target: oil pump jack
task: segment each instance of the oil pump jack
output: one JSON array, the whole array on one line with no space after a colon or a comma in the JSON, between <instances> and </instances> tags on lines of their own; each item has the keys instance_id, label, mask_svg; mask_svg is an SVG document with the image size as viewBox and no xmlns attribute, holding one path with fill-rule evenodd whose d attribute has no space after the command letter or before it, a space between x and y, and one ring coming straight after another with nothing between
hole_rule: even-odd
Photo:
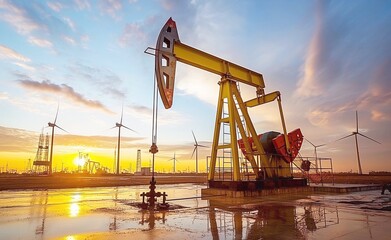
<instances>
[{"instance_id":1,"label":"oil pump jack","mask_svg":"<svg viewBox=\"0 0 391 240\"><path fill-rule=\"evenodd\" d=\"M292 175L291 164L297 155L303 140L303 136L299 128L287 134L281 101L281 94L277 91L266 94L264 90L265 86L263 75L233 63L184 44L180 41L175 21L170 18L162 28L158 38L155 50L155 72L158 89L164 106L168 110L173 103L176 63L181 62L206 71L216 74L220 76L217 109L208 177L209 187L237 188L243 187L240 171L239 149L241 150L245 158L250 164L255 175L258 188L262 188L268 185L275 188L275 184L264 184L270 180L274 180L269 182L276 183L276 179L280 180L277 186L293 186L306 184L305 180L295 184ZM274 101L277 99L283 133L270 131L258 135L247 109ZM232 181L228 184L215 180L218 153L224 149L229 149L232 155ZM242 97L238 88L238 83L254 87L256 97L245 101ZM230 131L230 143L220 143L221 124L228 124ZM228 103L228 114L223 114L224 103ZM237 138L240 133L241 139Z\"/></svg>"}]
</instances>

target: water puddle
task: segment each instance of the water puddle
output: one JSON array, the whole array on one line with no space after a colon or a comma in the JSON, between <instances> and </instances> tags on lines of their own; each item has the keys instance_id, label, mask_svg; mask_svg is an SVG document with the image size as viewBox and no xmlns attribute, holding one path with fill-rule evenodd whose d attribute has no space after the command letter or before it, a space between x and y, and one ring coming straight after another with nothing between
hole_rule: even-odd
<instances>
[{"instance_id":1,"label":"water puddle","mask_svg":"<svg viewBox=\"0 0 391 240\"><path fill-rule=\"evenodd\" d=\"M153 211L137 209L136 204L142 201L140 194L148 190L148 186L70 189L64 189L41 191L0 191L0 239L64 239L68 240L89 239L215 239L389 239L388 227L391 226L391 194L380 195L380 191L371 191L347 194L325 194L303 193L255 198L232 199L224 197L196 198L190 197L199 196L204 185L181 184L157 186L157 190L168 194L168 200L177 199L169 203L174 207L167 211Z\"/></svg>"}]
</instances>

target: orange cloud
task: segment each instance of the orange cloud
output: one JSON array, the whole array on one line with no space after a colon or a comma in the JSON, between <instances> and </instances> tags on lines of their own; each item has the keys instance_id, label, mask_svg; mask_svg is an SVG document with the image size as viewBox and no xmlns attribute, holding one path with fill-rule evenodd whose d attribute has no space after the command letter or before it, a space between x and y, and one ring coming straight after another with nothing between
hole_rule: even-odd
<instances>
[{"instance_id":1,"label":"orange cloud","mask_svg":"<svg viewBox=\"0 0 391 240\"><path fill-rule=\"evenodd\" d=\"M19 80L20 85L25 88L37 91L51 93L55 94L59 94L71 100L76 103L81 104L88 107L96 109L101 110L108 113L113 113L100 102L95 100L91 100L87 99L79 93L75 92L73 88L65 84L58 85L50 82L51 81L46 81L40 82L29 80Z\"/></svg>"},{"instance_id":2,"label":"orange cloud","mask_svg":"<svg viewBox=\"0 0 391 240\"><path fill-rule=\"evenodd\" d=\"M106 149L108 148L113 149L117 143L117 136L90 136L70 135L56 135L56 140L55 140L57 145L68 146L79 146L95 148L101 148ZM130 146L134 147L135 143L136 142L145 138L139 137L127 137L121 136L121 146L126 147Z\"/></svg>"}]
</instances>

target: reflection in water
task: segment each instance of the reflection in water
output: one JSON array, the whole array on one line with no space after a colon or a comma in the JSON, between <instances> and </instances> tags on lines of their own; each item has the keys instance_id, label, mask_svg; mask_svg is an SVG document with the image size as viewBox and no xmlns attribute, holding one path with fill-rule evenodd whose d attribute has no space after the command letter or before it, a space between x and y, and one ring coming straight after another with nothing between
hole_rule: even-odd
<instances>
[{"instance_id":1,"label":"reflection in water","mask_svg":"<svg viewBox=\"0 0 391 240\"><path fill-rule=\"evenodd\" d=\"M79 203L71 203L69 213L69 217L77 217L79 214L80 210Z\"/></svg>"},{"instance_id":2,"label":"reflection in water","mask_svg":"<svg viewBox=\"0 0 391 240\"><path fill-rule=\"evenodd\" d=\"M377 200L378 192L372 194L364 193L351 195L315 196L287 196L253 199L255 198L237 199L218 198L200 199L187 199L175 202L185 208L162 212L156 211L140 211L131 204L134 198L129 199L129 191L133 197L140 187L121 187L117 188L96 188L38 191L0 192L0 239L65 239L69 240L86 239L147 239L152 236L170 239L302 239L328 239L333 238L356 239L360 238L371 239L388 239L386 230L391 220L391 215L383 212L376 213L360 209L363 205L343 204L338 202L351 198L365 197L366 203L373 199ZM198 196L195 188L189 184L183 191L194 190L188 193L178 191L178 187L173 185L161 189L167 191L177 191L177 195L171 194L172 198ZM384 204L378 200L372 204ZM368 200L369 196L374 196Z\"/></svg>"},{"instance_id":3,"label":"reflection in water","mask_svg":"<svg viewBox=\"0 0 391 240\"><path fill-rule=\"evenodd\" d=\"M42 219L40 223L36 228L35 233L36 235L40 235L43 240L43 238L45 227L46 215L48 199L48 191L42 191L37 195L33 195L31 203L36 206L37 206L37 213L33 212L34 216L36 213L40 218L42 215Z\"/></svg>"},{"instance_id":4,"label":"reflection in water","mask_svg":"<svg viewBox=\"0 0 391 240\"><path fill-rule=\"evenodd\" d=\"M313 232L320 229L328 227L332 225L339 224L338 208L335 208L335 210L329 209L326 212L326 208L318 205L309 205L303 207L304 211L304 214L297 213L297 225L301 232Z\"/></svg>"},{"instance_id":5,"label":"reflection in water","mask_svg":"<svg viewBox=\"0 0 391 240\"><path fill-rule=\"evenodd\" d=\"M114 215L113 220L109 225L109 230L115 230L113 231L117 230L117 216L115 212ZM118 187L116 187L114 191L114 195L113 197L115 210L117 208L118 194Z\"/></svg>"},{"instance_id":6,"label":"reflection in water","mask_svg":"<svg viewBox=\"0 0 391 240\"><path fill-rule=\"evenodd\" d=\"M141 210L141 219L139 222L140 225L145 225L143 224L148 223L148 230L150 230L154 229L155 225L155 221L161 221L164 225L166 221L166 211L145 210Z\"/></svg>"},{"instance_id":7,"label":"reflection in water","mask_svg":"<svg viewBox=\"0 0 391 240\"><path fill-rule=\"evenodd\" d=\"M81 194L79 193L75 193L71 198L71 203L69 207L69 217L71 217L71 218L79 216L80 212L80 206L79 206L81 199Z\"/></svg>"},{"instance_id":8,"label":"reflection in water","mask_svg":"<svg viewBox=\"0 0 391 240\"><path fill-rule=\"evenodd\" d=\"M304 207L284 205L255 205L252 209L238 208L231 210L228 208L215 207L214 201L210 201L209 214L209 222L208 227L213 239L224 239L228 238L237 239L308 239L308 234L319 229L334 225L339 223L338 214L338 208L334 211L328 210L319 205L314 206L310 205Z\"/></svg>"}]
</instances>

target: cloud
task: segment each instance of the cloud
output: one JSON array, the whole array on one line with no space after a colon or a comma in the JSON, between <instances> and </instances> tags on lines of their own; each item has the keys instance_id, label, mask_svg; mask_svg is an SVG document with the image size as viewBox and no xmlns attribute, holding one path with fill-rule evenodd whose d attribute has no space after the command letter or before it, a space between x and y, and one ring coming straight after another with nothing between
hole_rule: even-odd
<instances>
[{"instance_id":1,"label":"cloud","mask_svg":"<svg viewBox=\"0 0 391 240\"><path fill-rule=\"evenodd\" d=\"M84 96L79 93L75 92L73 88L65 84L58 85L51 82L47 80L48 81L39 82L31 80L18 80L19 84L24 88L40 92L44 92L54 94L58 94L63 96L76 103L86 106L90 108L101 110L108 113L113 113L99 101L86 99Z\"/></svg>"},{"instance_id":2,"label":"cloud","mask_svg":"<svg viewBox=\"0 0 391 240\"><path fill-rule=\"evenodd\" d=\"M76 26L70 18L59 18L55 15L53 15L53 11L58 12L65 6L58 2L51 2L46 5L36 2L33 4L29 4L22 1L10 1L4 0L0 2L0 10L3 9L0 19L6 22L10 25L20 34L27 37L28 42L36 46L46 48L52 48L54 40L64 41L75 46L76 42L75 39L79 39L75 32Z\"/></svg>"},{"instance_id":3,"label":"cloud","mask_svg":"<svg viewBox=\"0 0 391 240\"><path fill-rule=\"evenodd\" d=\"M18 66L26 70L30 71L34 71L37 70L33 67L23 63L15 62L13 64Z\"/></svg>"},{"instance_id":4,"label":"cloud","mask_svg":"<svg viewBox=\"0 0 391 240\"><path fill-rule=\"evenodd\" d=\"M230 7L224 8L225 2L213 1L202 4L198 4L194 1L172 1L160 0L160 4L169 14L175 16L174 20L177 22L178 31L181 41L186 44L211 54L228 60L231 54L234 54L232 41L227 40L228 33L233 32L240 31L242 27L238 22L241 16ZM212 105L216 105L219 91L218 83L220 79L220 76L212 74L198 68L187 66L183 64L177 64L176 83L177 94L181 94L194 96L202 101ZM162 21L159 28L165 23ZM155 34L154 40L155 42L157 37ZM218 11L214 10L221 9Z\"/></svg>"},{"instance_id":5,"label":"cloud","mask_svg":"<svg viewBox=\"0 0 391 240\"><path fill-rule=\"evenodd\" d=\"M384 113L376 110L372 110L371 113L371 119L374 121L381 121L390 120Z\"/></svg>"},{"instance_id":6,"label":"cloud","mask_svg":"<svg viewBox=\"0 0 391 240\"><path fill-rule=\"evenodd\" d=\"M163 111L159 112L159 125L164 125L177 124L182 123L188 121L188 118L179 112L178 112L171 109L168 111ZM132 115L137 118L141 120L151 122L152 118L152 108L146 106L135 104L133 104L126 107L133 113Z\"/></svg>"},{"instance_id":7,"label":"cloud","mask_svg":"<svg viewBox=\"0 0 391 240\"><path fill-rule=\"evenodd\" d=\"M122 81L116 74L111 71L106 69L88 66L87 64L76 63L69 66L69 69L72 75L74 75L77 77L70 77L74 79L78 79L82 78L98 88L102 92L106 94L110 94L110 95L115 97L121 99L125 97L125 93L119 89L120 84L121 86Z\"/></svg>"},{"instance_id":8,"label":"cloud","mask_svg":"<svg viewBox=\"0 0 391 240\"><path fill-rule=\"evenodd\" d=\"M36 153L39 137L39 133L22 129L12 128L0 126L0 135L2 136L0 139L0 152L19 152ZM69 146L106 149L112 149L116 147L117 141L117 136L101 136L97 135L93 136L86 136L66 134L56 134L55 138L55 142L56 146ZM131 137L121 136L121 147L133 147L136 142L145 139L140 137ZM147 148L147 145L144 146Z\"/></svg>"},{"instance_id":9,"label":"cloud","mask_svg":"<svg viewBox=\"0 0 391 240\"><path fill-rule=\"evenodd\" d=\"M152 113L152 108L141 105L132 104L134 105L130 105L129 108L133 111L137 113L143 117L151 117Z\"/></svg>"},{"instance_id":10,"label":"cloud","mask_svg":"<svg viewBox=\"0 0 391 240\"><path fill-rule=\"evenodd\" d=\"M367 89L360 94L354 95L348 94L322 103L312 108L307 115L308 118L311 123L316 126L327 126L330 122L330 120L336 118L336 115L347 112L353 112L357 110L370 112L373 121L387 121L391 119L391 111L389 107L391 103L391 57L386 57L383 62L378 62L374 68L367 84Z\"/></svg>"},{"instance_id":11,"label":"cloud","mask_svg":"<svg viewBox=\"0 0 391 240\"><path fill-rule=\"evenodd\" d=\"M72 135L66 134L68 135L56 135L56 145L69 146L80 146L93 148L110 149L115 148L118 139L117 136L90 136ZM127 147L136 142L145 139L140 137L129 137L121 136L121 147Z\"/></svg>"},{"instance_id":12,"label":"cloud","mask_svg":"<svg viewBox=\"0 0 391 240\"><path fill-rule=\"evenodd\" d=\"M67 36L63 36L63 40L69 44L71 45L75 45L76 43L75 39L71 38L73 37Z\"/></svg>"},{"instance_id":13,"label":"cloud","mask_svg":"<svg viewBox=\"0 0 391 240\"><path fill-rule=\"evenodd\" d=\"M15 3L5 0L4 0L0 2L0 9L2 9L7 10L1 14L0 19L1 19L7 22L17 30L17 32L23 35L27 35L31 33L36 30L46 28L42 24L34 20L29 14L26 10L21 7L20 7Z\"/></svg>"},{"instance_id":14,"label":"cloud","mask_svg":"<svg viewBox=\"0 0 391 240\"><path fill-rule=\"evenodd\" d=\"M39 38L32 36L28 38L28 42L29 42L34 45L44 48L51 48L53 46L52 42L46 39Z\"/></svg>"},{"instance_id":15,"label":"cloud","mask_svg":"<svg viewBox=\"0 0 391 240\"><path fill-rule=\"evenodd\" d=\"M189 5L189 3L188 1L176 0L159 0L160 3L164 10L169 11L177 11L180 9L185 10L183 9L187 6L195 4L195 1L191 1Z\"/></svg>"},{"instance_id":16,"label":"cloud","mask_svg":"<svg viewBox=\"0 0 391 240\"><path fill-rule=\"evenodd\" d=\"M59 12L65 7L59 2L48 2L47 4L49 8L53 10L54 11Z\"/></svg>"},{"instance_id":17,"label":"cloud","mask_svg":"<svg viewBox=\"0 0 391 240\"><path fill-rule=\"evenodd\" d=\"M38 140L38 134L35 132L15 128L11 128L0 126L0 152L29 152L31 153L36 151L37 144Z\"/></svg>"},{"instance_id":18,"label":"cloud","mask_svg":"<svg viewBox=\"0 0 391 240\"><path fill-rule=\"evenodd\" d=\"M91 7L89 0L74 0L74 2L77 8L80 10L90 9Z\"/></svg>"},{"instance_id":19,"label":"cloud","mask_svg":"<svg viewBox=\"0 0 391 240\"><path fill-rule=\"evenodd\" d=\"M145 42L145 41L147 38L147 34L143 31L142 26L140 23L130 23L126 25L121 36L119 40L120 45L123 47L132 45L136 43L138 43Z\"/></svg>"},{"instance_id":20,"label":"cloud","mask_svg":"<svg viewBox=\"0 0 391 240\"><path fill-rule=\"evenodd\" d=\"M6 92L0 92L0 100L8 99L8 93Z\"/></svg>"},{"instance_id":21,"label":"cloud","mask_svg":"<svg viewBox=\"0 0 391 240\"><path fill-rule=\"evenodd\" d=\"M175 0L173 1L159 0L160 6L162 9L161 13L152 16L145 19L141 21L132 22L127 24L124 28L121 35L118 40L121 47L125 47L134 45L138 43L142 43L144 47L146 43L147 44L155 44L158 36L156 35L160 30L163 25L168 18L167 16L175 16L175 20L181 23L181 30L180 35L188 32L194 35L195 25L197 21L196 17L197 9L196 5L191 3L187 1Z\"/></svg>"},{"instance_id":22,"label":"cloud","mask_svg":"<svg viewBox=\"0 0 391 240\"><path fill-rule=\"evenodd\" d=\"M310 43L303 68L303 75L298 83L296 93L298 96L309 97L322 95L327 90L340 74L342 62L339 57L335 54L338 46L343 39L343 33L344 27L336 16L332 15L330 10L329 3L324 1L317 1L315 32Z\"/></svg>"},{"instance_id":23,"label":"cloud","mask_svg":"<svg viewBox=\"0 0 391 240\"><path fill-rule=\"evenodd\" d=\"M15 51L14 50L3 45L0 45L0 58L3 59L8 59L15 60L23 62L30 62L31 60L23 55Z\"/></svg>"},{"instance_id":24,"label":"cloud","mask_svg":"<svg viewBox=\"0 0 391 240\"><path fill-rule=\"evenodd\" d=\"M123 4L122 0L100 0L99 5L100 8L102 12L103 12L115 19L118 19L118 12L123 9Z\"/></svg>"},{"instance_id":25,"label":"cloud","mask_svg":"<svg viewBox=\"0 0 391 240\"><path fill-rule=\"evenodd\" d=\"M190 95L194 96L206 103L217 106L217 103L219 91L219 85L217 84L221 78L219 76L203 71L203 70L181 65L182 66L177 66L176 86L179 94Z\"/></svg>"},{"instance_id":26,"label":"cloud","mask_svg":"<svg viewBox=\"0 0 391 240\"><path fill-rule=\"evenodd\" d=\"M363 95L360 99L361 100L360 105L361 108L372 109L371 113L372 115L372 120L379 122L380 121L386 121L391 119L391 111L389 107L391 103L391 56L388 56L382 63L378 64L374 71L373 76L370 82L369 88Z\"/></svg>"},{"instance_id":27,"label":"cloud","mask_svg":"<svg viewBox=\"0 0 391 240\"><path fill-rule=\"evenodd\" d=\"M164 24L160 21L158 25L158 19L155 15L147 18L142 21L134 22L126 24L123 30L121 35L118 40L120 46L122 47L133 46L137 44L143 44L143 46L146 44L154 44L157 37L156 32L159 31L156 27L160 24Z\"/></svg>"},{"instance_id":28,"label":"cloud","mask_svg":"<svg viewBox=\"0 0 391 240\"><path fill-rule=\"evenodd\" d=\"M89 35L82 35L81 37L81 41L84 42L84 43L89 41L90 39Z\"/></svg>"},{"instance_id":29,"label":"cloud","mask_svg":"<svg viewBox=\"0 0 391 240\"><path fill-rule=\"evenodd\" d=\"M75 31L76 30L75 23L69 18L64 18L64 20L73 31Z\"/></svg>"},{"instance_id":30,"label":"cloud","mask_svg":"<svg viewBox=\"0 0 391 240\"><path fill-rule=\"evenodd\" d=\"M31 62L31 60L23 55L15 51L14 50L3 45L0 45L0 59L7 59L17 61L11 63L22 68L29 71L34 71L35 69L35 68L27 64L27 62Z\"/></svg>"}]
</instances>

